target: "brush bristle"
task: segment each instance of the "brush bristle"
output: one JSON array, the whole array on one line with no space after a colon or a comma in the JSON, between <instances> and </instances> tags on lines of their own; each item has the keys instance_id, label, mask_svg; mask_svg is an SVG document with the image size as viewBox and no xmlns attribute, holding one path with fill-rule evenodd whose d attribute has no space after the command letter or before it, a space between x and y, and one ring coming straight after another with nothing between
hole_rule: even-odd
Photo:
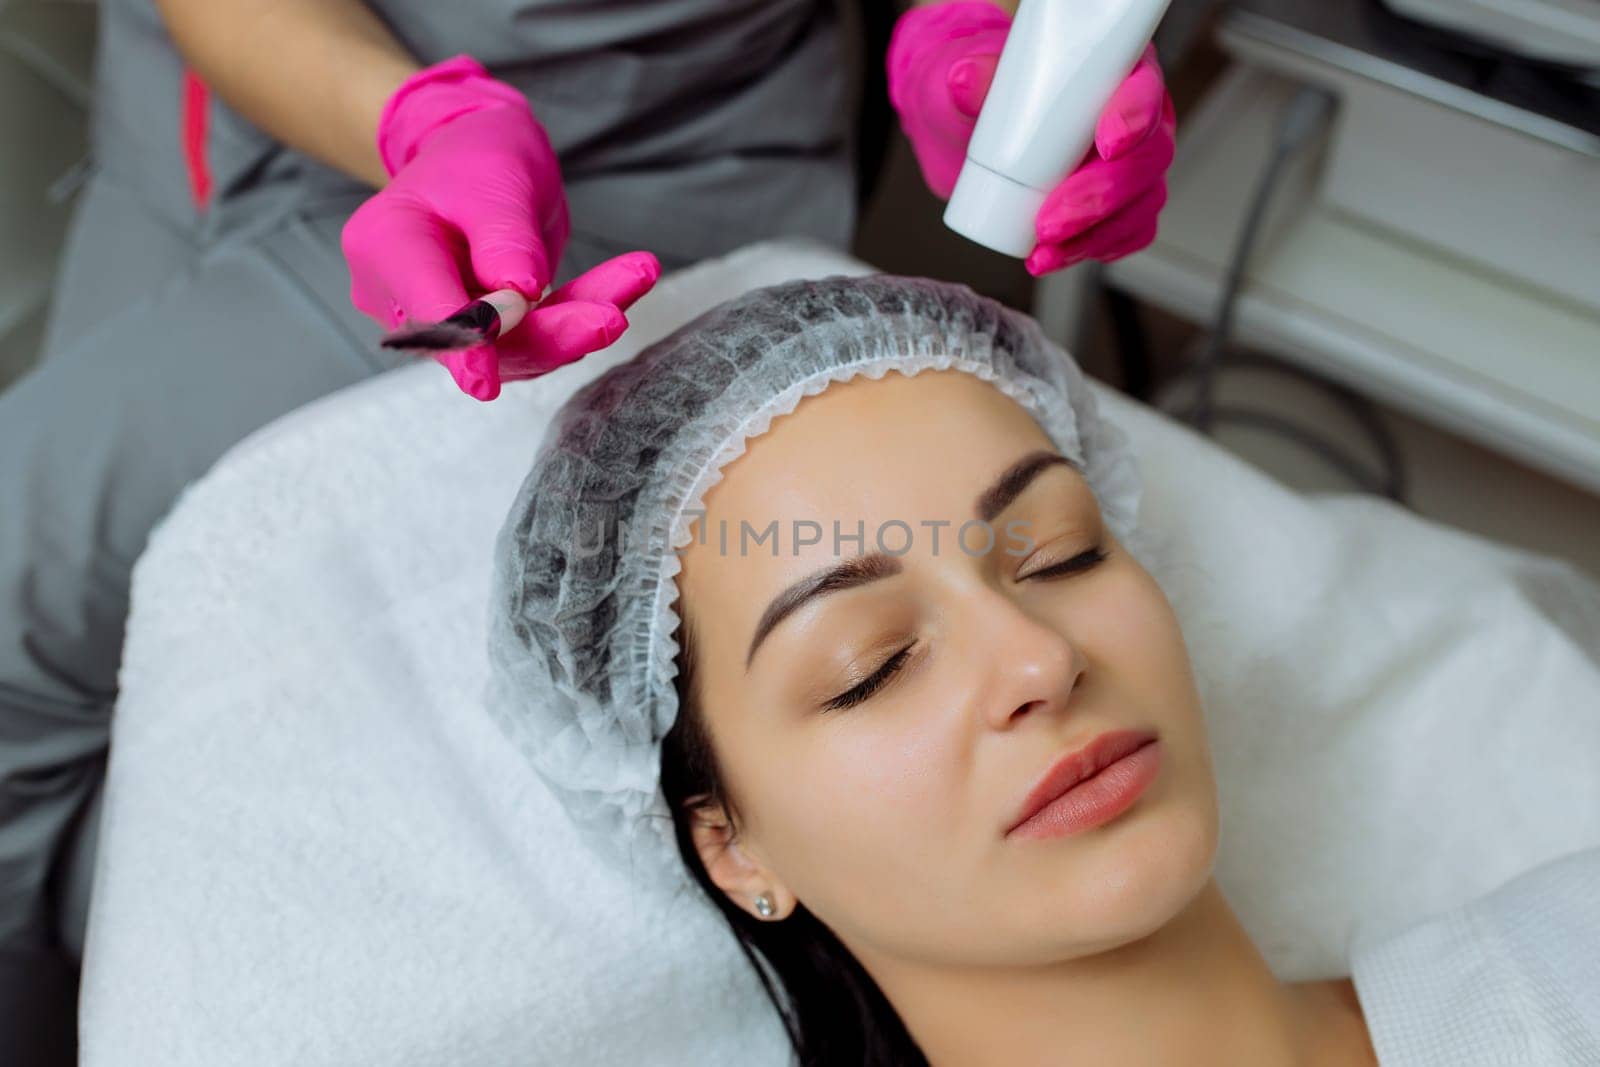
<instances>
[{"instance_id":1,"label":"brush bristle","mask_svg":"<svg viewBox=\"0 0 1600 1067\"><path fill-rule=\"evenodd\" d=\"M382 347L418 351L442 351L473 347L486 343L487 335L483 329L445 321L435 324L403 328L395 331L381 341Z\"/></svg>"}]
</instances>

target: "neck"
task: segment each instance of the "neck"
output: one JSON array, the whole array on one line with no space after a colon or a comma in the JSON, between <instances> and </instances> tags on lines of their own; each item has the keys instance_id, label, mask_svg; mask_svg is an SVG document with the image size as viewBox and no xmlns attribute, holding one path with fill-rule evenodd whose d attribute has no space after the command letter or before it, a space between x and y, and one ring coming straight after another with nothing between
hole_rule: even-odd
<instances>
[{"instance_id":1,"label":"neck","mask_svg":"<svg viewBox=\"0 0 1600 1067\"><path fill-rule=\"evenodd\" d=\"M1358 1003L1348 979L1291 985L1276 979L1212 879L1187 907L1156 933L1117 949L1040 968L963 970L933 969L904 962L860 957L934 1067L1108 1063L1138 1067L1179 1063L1201 1067L1258 1063L1296 1067L1375 1064Z\"/></svg>"}]
</instances>

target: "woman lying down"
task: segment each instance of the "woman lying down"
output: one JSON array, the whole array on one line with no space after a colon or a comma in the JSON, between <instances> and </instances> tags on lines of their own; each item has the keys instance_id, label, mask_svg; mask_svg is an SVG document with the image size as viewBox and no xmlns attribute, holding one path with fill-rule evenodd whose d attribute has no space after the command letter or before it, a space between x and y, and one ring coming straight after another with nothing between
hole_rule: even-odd
<instances>
[{"instance_id":1,"label":"woman lying down","mask_svg":"<svg viewBox=\"0 0 1600 1067\"><path fill-rule=\"evenodd\" d=\"M1351 978L1286 984L1273 975L1213 879L1219 812L1200 700L1174 610L1139 559L1137 470L1123 434L1099 416L1080 369L1027 318L953 284L879 276L781 284L722 305L580 390L558 415L500 537L491 639L498 714L593 843L631 870L696 880L724 915L781 1015L804 1065L1425 1065L1600 1064L1600 853L1580 853L1537 869L1476 903L1354 952Z\"/></svg>"}]
</instances>

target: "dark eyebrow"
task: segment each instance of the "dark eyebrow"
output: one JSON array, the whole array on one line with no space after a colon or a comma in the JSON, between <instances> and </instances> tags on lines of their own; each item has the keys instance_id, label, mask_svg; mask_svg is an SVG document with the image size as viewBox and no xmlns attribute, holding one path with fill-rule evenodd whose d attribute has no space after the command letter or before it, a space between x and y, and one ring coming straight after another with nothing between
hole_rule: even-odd
<instances>
[{"instance_id":1,"label":"dark eyebrow","mask_svg":"<svg viewBox=\"0 0 1600 1067\"><path fill-rule=\"evenodd\" d=\"M1058 464L1066 465L1082 474L1082 466L1064 456L1046 449L1041 449L1023 456L999 476L991 486L978 496L974 504L974 512L982 522L990 522L1015 500L1042 471Z\"/></svg>"},{"instance_id":2,"label":"dark eyebrow","mask_svg":"<svg viewBox=\"0 0 1600 1067\"><path fill-rule=\"evenodd\" d=\"M747 654L746 669L762 641L778 623L814 597L860 586L901 572L903 567L898 558L877 552L847 559L794 583L772 600L758 623Z\"/></svg>"}]
</instances>

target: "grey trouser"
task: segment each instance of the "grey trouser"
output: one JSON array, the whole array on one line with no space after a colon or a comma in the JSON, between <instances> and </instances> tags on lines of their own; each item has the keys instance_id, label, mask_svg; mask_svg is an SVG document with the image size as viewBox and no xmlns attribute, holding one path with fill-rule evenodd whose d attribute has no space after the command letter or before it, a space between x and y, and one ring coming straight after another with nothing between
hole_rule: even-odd
<instances>
[{"instance_id":1,"label":"grey trouser","mask_svg":"<svg viewBox=\"0 0 1600 1067\"><path fill-rule=\"evenodd\" d=\"M338 246L339 229L359 198L299 210L200 248L113 177L92 177L76 210L41 362L0 396L0 1064L46 1062L36 1032L52 1010L71 1026L71 991L84 928L97 810L127 612L130 573L152 530L184 489L234 443L285 412L407 360L376 347L378 329L349 304L349 277ZM573 238L559 277L569 277L615 251Z\"/></svg>"}]
</instances>

